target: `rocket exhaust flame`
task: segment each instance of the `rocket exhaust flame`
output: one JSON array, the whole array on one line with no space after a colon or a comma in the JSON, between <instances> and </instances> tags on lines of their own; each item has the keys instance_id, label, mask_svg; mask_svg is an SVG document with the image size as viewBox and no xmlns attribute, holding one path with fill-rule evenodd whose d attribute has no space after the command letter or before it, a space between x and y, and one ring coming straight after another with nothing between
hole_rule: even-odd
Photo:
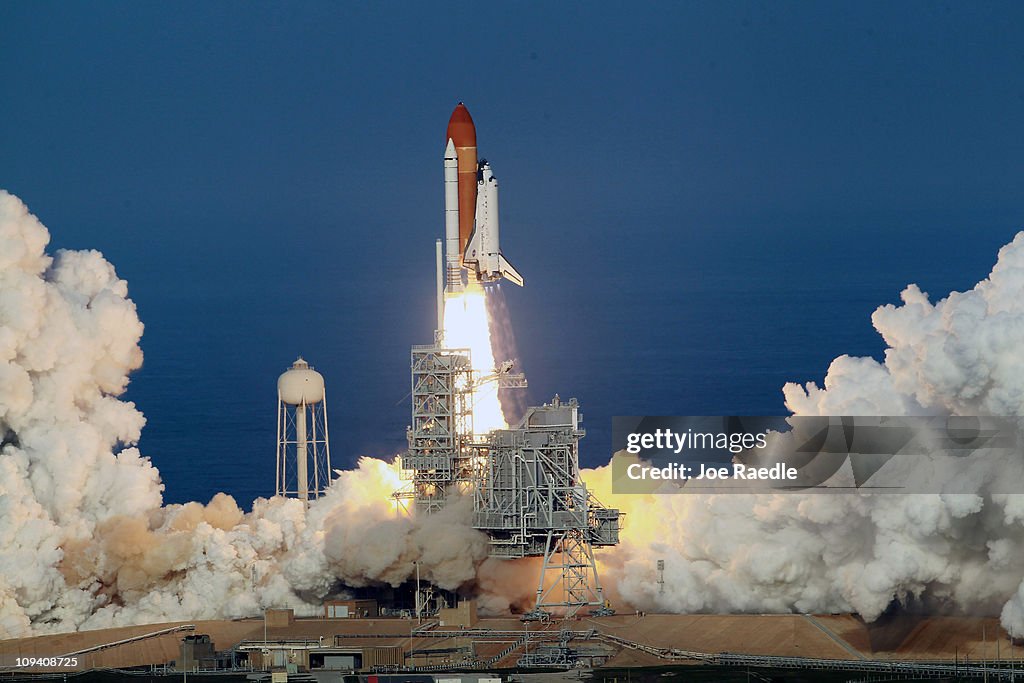
<instances>
[{"instance_id":1,"label":"rocket exhaust flame","mask_svg":"<svg viewBox=\"0 0 1024 683\"><path fill-rule=\"evenodd\" d=\"M463 292L446 295L444 313L445 324L444 335L445 345L449 348L465 348L470 350L474 374L473 430L475 435L482 435L492 430L506 427L497 392L497 380L482 381L495 374L495 363L489 329L484 289L475 283L471 283Z\"/></svg>"}]
</instances>

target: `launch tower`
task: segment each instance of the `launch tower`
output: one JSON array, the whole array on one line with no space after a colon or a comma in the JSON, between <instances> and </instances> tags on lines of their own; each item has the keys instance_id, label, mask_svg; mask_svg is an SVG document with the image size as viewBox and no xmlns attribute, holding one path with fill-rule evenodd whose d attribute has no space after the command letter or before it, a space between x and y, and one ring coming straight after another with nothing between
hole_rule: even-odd
<instances>
[{"instance_id":1,"label":"launch tower","mask_svg":"<svg viewBox=\"0 0 1024 683\"><path fill-rule=\"evenodd\" d=\"M495 430L489 433L485 443L475 447L485 456L474 490L474 526L490 536L491 556L509 558L543 556L535 606L524 618L541 619L547 617L551 610L563 610L569 618L583 607L591 607L594 615L610 614L603 596L592 548L616 545L619 539L620 511L601 506L579 477L578 440L586 434L579 426L582 416L575 398L565 403L556 395L551 403L529 409L517 428Z\"/></svg>"},{"instance_id":2,"label":"launch tower","mask_svg":"<svg viewBox=\"0 0 1024 683\"><path fill-rule=\"evenodd\" d=\"M411 490L396 495L412 502L413 514L431 514L443 508L450 499L471 495L474 503L473 526L489 536L491 557L507 559L543 557L534 608L524 619L543 619L558 611L569 617L588 606L595 615L608 614L592 549L618 544L621 511L603 507L587 489L579 474L579 439L586 434L580 427L582 417L575 399L563 403L556 395L551 403L528 409L522 421L515 428L494 430L480 438L474 438L472 428L473 374L468 350L414 345L411 355L412 401L412 423L407 432L409 448L402 458L403 476L411 481ZM518 386L520 375L510 377Z\"/></svg>"},{"instance_id":3,"label":"launch tower","mask_svg":"<svg viewBox=\"0 0 1024 683\"><path fill-rule=\"evenodd\" d=\"M412 422L407 431L408 449L402 459L403 474L412 481L411 497L417 512L429 514L444 508L449 492L467 493L475 478L468 437L473 433L472 422L473 373L469 349L448 349L436 344L411 347L412 402Z\"/></svg>"}]
</instances>

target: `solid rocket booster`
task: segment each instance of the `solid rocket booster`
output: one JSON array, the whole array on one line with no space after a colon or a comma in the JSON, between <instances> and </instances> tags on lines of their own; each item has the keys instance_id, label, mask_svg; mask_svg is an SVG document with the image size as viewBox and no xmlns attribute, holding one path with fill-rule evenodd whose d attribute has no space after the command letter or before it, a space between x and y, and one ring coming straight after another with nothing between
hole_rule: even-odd
<instances>
[{"instance_id":1,"label":"solid rocket booster","mask_svg":"<svg viewBox=\"0 0 1024 683\"><path fill-rule=\"evenodd\" d=\"M447 288L449 292L460 291L463 285L462 269L466 269L480 282L494 282L503 277L522 287L524 278L505 259L500 250L498 210L498 183L486 160L477 161L476 132L472 118L463 103L459 103L450 117L444 159L445 199L445 263Z\"/></svg>"},{"instance_id":2,"label":"solid rocket booster","mask_svg":"<svg viewBox=\"0 0 1024 683\"><path fill-rule=\"evenodd\" d=\"M458 176L456 150L453 140L449 138L445 152L444 167L445 193L445 260L446 286L448 290L454 292L461 288L462 282L462 263L460 243L459 180Z\"/></svg>"}]
</instances>

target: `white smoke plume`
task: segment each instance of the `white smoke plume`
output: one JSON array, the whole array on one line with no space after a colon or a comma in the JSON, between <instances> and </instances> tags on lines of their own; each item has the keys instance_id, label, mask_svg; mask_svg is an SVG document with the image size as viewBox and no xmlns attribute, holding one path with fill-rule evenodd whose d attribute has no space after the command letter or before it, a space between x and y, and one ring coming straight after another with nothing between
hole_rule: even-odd
<instances>
[{"instance_id":1,"label":"white smoke plume","mask_svg":"<svg viewBox=\"0 0 1024 683\"><path fill-rule=\"evenodd\" d=\"M1003 624L1014 636L1024 634L1024 495L749 495L611 495L609 467L590 472L587 480L604 501L629 513L621 546L601 554L606 574L623 600L639 609L681 612L856 612L871 622L895 602L971 614L1002 613ZM879 307L871 320L887 345L884 362L841 355L830 366L823 387L788 383L783 389L787 407L796 415L1024 415L1024 232L1002 249L990 276L965 293L953 293L935 304L914 284L902 291L902 305ZM666 590L659 593L655 566L664 558Z\"/></svg>"},{"instance_id":2,"label":"white smoke plume","mask_svg":"<svg viewBox=\"0 0 1024 683\"><path fill-rule=\"evenodd\" d=\"M155 621L247 616L267 607L289 606L313 612L321 599L339 584L402 583L419 561L423 578L450 590L472 581L487 552L486 538L467 524L468 508L460 504L424 522L398 518L391 493L402 486L395 465L368 458L340 476L325 497L306 508L299 500L257 499L251 513L244 514L229 495L219 494L208 504L162 505L162 485L156 468L133 447L146 420L133 404L116 398L127 386L129 373L143 363L138 343L143 330L125 283L97 251L59 251L53 258L44 253L50 234L18 198L0 190L0 542L0 638Z\"/></svg>"}]
</instances>

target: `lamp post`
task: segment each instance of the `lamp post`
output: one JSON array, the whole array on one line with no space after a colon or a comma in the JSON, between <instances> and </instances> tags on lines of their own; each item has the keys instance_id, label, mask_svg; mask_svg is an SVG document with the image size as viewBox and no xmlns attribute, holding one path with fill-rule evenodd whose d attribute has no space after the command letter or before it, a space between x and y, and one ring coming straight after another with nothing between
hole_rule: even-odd
<instances>
[{"instance_id":1,"label":"lamp post","mask_svg":"<svg viewBox=\"0 0 1024 683\"><path fill-rule=\"evenodd\" d=\"M416 587L415 604L417 620L417 624L421 624L421 616L422 612L421 605L420 578L420 571L418 560L414 562L416 573Z\"/></svg>"},{"instance_id":2,"label":"lamp post","mask_svg":"<svg viewBox=\"0 0 1024 683\"><path fill-rule=\"evenodd\" d=\"M268 660L270 651L267 642L268 638L267 631L267 607L264 607L264 636L263 647L261 651L263 670L266 671L271 668L268 664L267 660Z\"/></svg>"}]
</instances>

